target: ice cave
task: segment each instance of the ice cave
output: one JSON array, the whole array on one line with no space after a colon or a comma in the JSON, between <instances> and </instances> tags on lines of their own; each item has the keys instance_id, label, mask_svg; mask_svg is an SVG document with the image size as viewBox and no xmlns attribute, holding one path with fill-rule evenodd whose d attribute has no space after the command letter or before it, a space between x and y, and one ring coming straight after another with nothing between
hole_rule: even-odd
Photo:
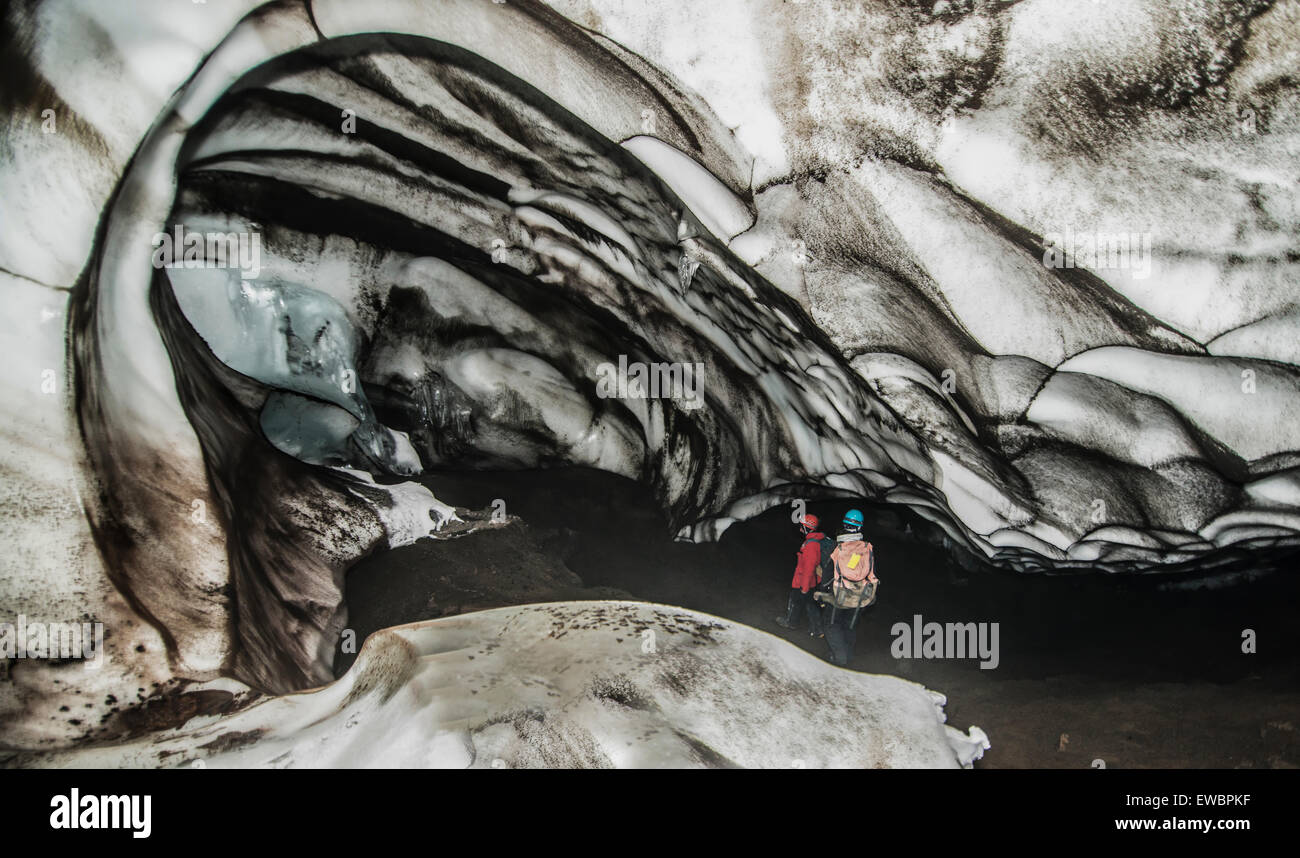
<instances>
[{"instance_id":1,"label":"ice cave","mask_svg":"<svg viewBox=\"0 0 1300 858\"><path fill-rule=\"evenodd\" d=\"M1300 0L15 0L1 10L0 768L1295 768L1300 765ZM792 583L812 514L829 536L855 511L879 597L854 611L851 657L833 663L832 612L848 553L827 560L825 607ZM830 626L804 629L797 600Z\"/></svg>"}]
</instances>

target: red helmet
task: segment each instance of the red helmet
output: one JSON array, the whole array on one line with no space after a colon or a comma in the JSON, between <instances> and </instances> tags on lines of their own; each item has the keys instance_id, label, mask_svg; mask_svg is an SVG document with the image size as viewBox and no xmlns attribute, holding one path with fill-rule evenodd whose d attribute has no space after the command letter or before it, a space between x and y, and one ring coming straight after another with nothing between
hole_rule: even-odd
<instances>
[{"instance_id":1,"label":"red helmet","mask_svg":"<svg viewBox=\"0 0 1300 858\"><path fill-rule=\"evenodd\" d=\"M801 521L801 527L807 531L812 531L817 529L819 525L819 521L818 517L812 514L806 514Z\"/></svg>"}]
</instances>

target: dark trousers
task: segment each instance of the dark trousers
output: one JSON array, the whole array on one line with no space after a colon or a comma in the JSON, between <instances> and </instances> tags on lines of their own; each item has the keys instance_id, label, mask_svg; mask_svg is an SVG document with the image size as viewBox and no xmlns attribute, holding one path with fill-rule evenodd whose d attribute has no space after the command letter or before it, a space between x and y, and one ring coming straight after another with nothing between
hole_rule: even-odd
<instances>
[{"instance_id":1,"label":"dark trousers","mask_svg":"<svg viewBox=\"0 0 1300 858\"><path fill-rule=\"evenodd\" d=\"M801 608L807 617L810 633L817 634L822 633L821 606L813 597L813 590L803 594L798 588L792 588L789 599L786 620L787 625L794 626Z\"/></svg>"},{"instance_id":2,"label":"dark trousers","mask_svg":"<svg viewBox=\"0 0 1300 858\"><path fill-rule=\"evenodd\" d=\"M867 622L874 609L873 605L858 610L852 609L832 609L829 605L824 609L825 637L831 652L831 662L840 666L846 666L852 657L856 640L857 629Z\"/></svg>"},{"instance_id":3,"label":"dark trousers","mask_svg":"<svg viewBox=\"0 0 1300 858\"><path fill-rule=\"evenodd\" d=\"M825 637L831 652L831 663L841 666L846 666L852 657L856 639L856 623L852 629L849 625L855 612L851 610L837 609L833 621L829 617L825 632Z\"/></svg>"}]
</instances>

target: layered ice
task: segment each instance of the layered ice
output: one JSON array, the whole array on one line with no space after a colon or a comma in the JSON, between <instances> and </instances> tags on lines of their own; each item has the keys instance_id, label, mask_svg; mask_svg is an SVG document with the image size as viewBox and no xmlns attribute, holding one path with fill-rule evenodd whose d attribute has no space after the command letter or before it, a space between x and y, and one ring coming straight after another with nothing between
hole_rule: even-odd
<instances>
[{"instance_id":1,"label":"layered ice","mask_svg":"<svg viewBox=\"0 0 1300 858\"><path fill-rule=\"evenodd\" d=\"M0 234L0 278L14 296L15 395L6 398L4 460L17 485L4 509L14 547L40 532L50 551L4 551L3 601L120 613L134 625L123 671L206 679L227 674L263 691L284 692L320 684L346 609L341 586L348 567L367 552L436 534L455 513L407 478L426 468L598 467L648 483L683 539L716 539L730 524L796 498L859 497L908 506L935 525L951 548L1024 573L1069 568L1148 573L1219 565L1248 551L1297 544L1298 384L1294 340L1296 103L1287 4L1114 3L1088 12L1113 33L1168 32L1168 39L1104 39L1042 3L860 4L828 16L830 3L722 2L694 17L733 24L727 50L699 52L662 34L683 10L583 0L494 4L468 0L157 5L67 1L17 5L4 13L25 73L7 124L0 187L22 223ZM263 257L256 279L228 269L153 268L151 237L175 228L258 234ZM1063 232L1150 234L1150 271L1045 265L1046 236ZM600 395L597 381L619 363L703 366L702 401ZM45 718L41 677L22 686L25 724ZM73 730L41 726L22 741L67 741ZM41 516L52 506L72 510L52 529ZM89 49L71 54L66 38L90 34Z\"/></svg>"}]
</instances>

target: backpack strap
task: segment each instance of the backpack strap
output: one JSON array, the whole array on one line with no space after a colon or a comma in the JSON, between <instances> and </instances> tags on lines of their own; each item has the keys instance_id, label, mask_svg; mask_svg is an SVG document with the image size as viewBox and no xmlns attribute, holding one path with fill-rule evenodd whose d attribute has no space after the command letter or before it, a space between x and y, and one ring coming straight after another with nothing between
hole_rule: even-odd
<instances>
[{"instance_id":1,"label":"backpack strap","mask_svg":"<svg viewBox=\"0 0 1300 858\"><path fill-rule=\"evenodd\" d=\"M805 547L810 543L817 543L819 550L817 565L818 570L825 570L827 556L825 552L825 546L829 543L834 544L830 538L823 535L819 538L813 537L807 538L801 547Z\"/></svg>"},{"instance_id":2,"label":"backpack strap","mask_svg":"<svg viewBox=\"0 0 1300 858\"><path fill-rule=\"evenodd\" d=\"M821 540L814 538L807 538L801 546L800 553L811 543L816 543L818 546L818 560L817 558L816 568L820 570L822 565L821 548Z\"/></svg>"}]
</instances>

